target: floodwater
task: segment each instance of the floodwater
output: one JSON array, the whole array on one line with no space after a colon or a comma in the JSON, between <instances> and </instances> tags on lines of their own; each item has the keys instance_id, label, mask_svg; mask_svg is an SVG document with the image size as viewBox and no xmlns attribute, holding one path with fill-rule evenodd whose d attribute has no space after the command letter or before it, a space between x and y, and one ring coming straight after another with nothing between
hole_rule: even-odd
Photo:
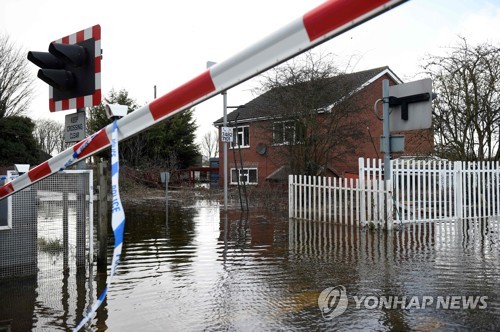
<instances>
[{"instance_id":1,"label":"floodwater","mask_svg":"<svg viewBox=\"0 0 500 332\"><path fill-rule=\"evenodd\" d=\"M126 223L124 245L121 260L107 299L86 328L90 331L350 331L356 330L379 331L500 331L500 220L474 220L459 222L446 221L407 227L389 234L382 231L352 228L334 224L288 220L287 215L255 210L245 213L230 211L226 214L213 202L200 201L188 207L171 202L167 220L164 207L126 206ZM80 320L104 287L107 274L98 272L93 266L82 270L78 275L39 273L38 276L0 281L0 331L70 331ZM317 302L330 292L338 297ZM108 245L108 257L112 256L113 238Z\"/></svg>"}]
</instances>

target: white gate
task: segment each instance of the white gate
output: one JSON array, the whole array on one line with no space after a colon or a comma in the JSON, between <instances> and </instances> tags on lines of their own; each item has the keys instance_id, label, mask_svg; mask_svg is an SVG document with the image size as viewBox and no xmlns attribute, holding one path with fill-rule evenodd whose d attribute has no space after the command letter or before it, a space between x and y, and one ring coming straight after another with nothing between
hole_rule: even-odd
<instances>
[{"instance_id":1,"label":"white gate","mask_svg":"<svg viewBox=\"0 0 500 332\"><path fill-rule=\"evenodd\" d=\"M391 161L392 178L384 183L383 161L359 158L359 179L342 179L294 175L289 176L289 218L322 221L331 221L353 225L357 224L364 225L371 222L377 225L386 225L389 229L393 223L424 222L428 221L495 217L500 215L500 162L455 162L440 160L409 160L397 159Z\"/></svg>"},{"instance_id":2,"label":"white gate","mask_svg":"<svg viewBox=\"0 0 500 332\"><path fill-rule=\"evenodd\" d=\"M438 160L392 160L392 171L394 187L394 203L396 207L395 219L403 222L415 222L471 218L486 218L500 215L500 162L470 162Z\"/></svg>"},{"instance_id":3,"label":"white gate","mask_svg":"<svg viewBox=\"0 0 500 332\"><path fill-rule=\"evenodd\" d=\"M289 175L289 217L297 219L336 222L348 225L364 225L370 222L381 224L386 220L392 220L392 206L384 203L386 199L390 200L391 192L384 189L384 180L368 177L357 179L342 179L327 177L319 177L295 175Z\"/></svg>"}]
</instances>

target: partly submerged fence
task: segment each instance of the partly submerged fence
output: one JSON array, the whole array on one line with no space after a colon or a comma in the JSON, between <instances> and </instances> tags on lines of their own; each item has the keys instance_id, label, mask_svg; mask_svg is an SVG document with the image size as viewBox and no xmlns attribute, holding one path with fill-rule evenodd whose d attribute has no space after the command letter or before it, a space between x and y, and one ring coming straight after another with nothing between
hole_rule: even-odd
<instances>
[{"instance_id":1,"label":"partly submerged fence","mask_svg":"<svg viewBox=\"0 0 500 332\"><path fill-rule=\"evenodd\" d=\"M496 217L500 215L500 162L453 162L441 160L405 160L399 159L391 161L392 177L385 183L381 160L374 160L359 158L359 179L342 179L293 175L289 176L289 214L291 218L322 221L333 221L351 225L372 223L390 226L394 223L416 222L451 219Z\"/></svg>"},{"instance_id":2,"label":"partly submerged fence","mask_svg":"<svg viewBox=\"0 0 500 332\"><path fill-rule=\"evenodd\" d=\"M0 264L0 278L38 275L38 287L43 286L46 280L62 277L64 271L76 276L76 270L83 266L88 266L92 259L93 251L93 174L91 170L70 170L60 172L33 185L3 200L0 210Z\"/></svg>"},{"instance_id":3,"label":"partly submerged fence","mask_svg":"<svg viewBox=\"0 0 500 332\"><path fill-rule=\"evenodd\" d=\"M394 191L394 202L398 213L397 218L402 222L423 221L445 219L481 218L500 216L500 162L472 162L433 160L394 160L392 163Z\"/></svg>"},{"instance_id":4,"label":"partly submerged fence","mask_svg":"<svg viewBox=\"0 0 500 332\"><path fill-rule=\"evenodd\" d=\"M289 180L289 215L291 218L332 222L330 221L340 222L345 224L354 225L360 222L375 221L378 223L386 220L392 213L392 207L382 204L391 192L384 189L384 181L379 179L342 179L327 177L316 177L310 176L290 175Z\"/></svg>"}]
</instances>

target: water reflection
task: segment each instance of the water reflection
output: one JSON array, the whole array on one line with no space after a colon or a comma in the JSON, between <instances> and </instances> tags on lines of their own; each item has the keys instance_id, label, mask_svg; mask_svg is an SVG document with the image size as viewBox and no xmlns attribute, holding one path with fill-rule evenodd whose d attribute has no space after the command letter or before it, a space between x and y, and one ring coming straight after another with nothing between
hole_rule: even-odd
<instances>
[{"instance_id":1,"label":"water reflection","mask_svg":"<svg viewBox=\"0 0 500 332\"><path fill-rule=\"evenodd\" d=\"M212 202L200 201L192 206L170 205L167 224L164 207L126 206L127 219L122 258L107 299L91 323L90 331L187 331L364 330L498 330L500 326L500 300L498 294L500 274L500 220L477 220L411 225L393 233L357 229L335 224L288 220L286 215L254 210L243 214L238 211L223 212ZM0 321L10 320L13 331L42 330L68 330L77 323L92 301L105 285L106 274L95 274L92 266L90 271L50 278L40 270L38 279L0 281L0 303L16 303L8 308L0 304ZM380 309L355 308L353 296L392 296L488 295L488 308L484 310ZM325 320L318 309L318 297L322 289L342 284L350 297L348 310L333 320ZM110 237L107 257L111 257L113 241ZM56 301L62 309L54 312L55 305L46 305Z\"/></svg>"},{"instance_id":2,"label":"water reflection","mask_svg":"<svg viewBox=\"0 0 500 332\"><path fill-rule=\"evenodd\" d=\"M477 220L472 220L408 225L398 232L390 233L357 229L340 225L302 221L289 221L289 245L291 256L299 270L306 269L299 264L309 265L311 260L321 260L335 265L337 269L321 275L320 279L331 281L323 287L344 285L351 296L348 311L334 324L335 328L357 329L366 328L383 330L387 329L406 330L410 329L431 330L463 329L468 330L498 330L500 316L499 311L500 307L498 293L500 270L500 221L496 219ZM349 310L356 306L351 297L373 296L395 296L411 298L413 296L470 296L488 296L488 306L487 310L393 310Z\"/></svg>"},{"instance_id":3,"label":"water reflection","mask_svg":"<svg viewBox=\"0 0 500 332\"><path fill-rule=\"evenodd\" d=\"M143 272L159 273L166 270L174 271L185 269L191 264L195 254L195 247L193 243L195 236L195 227L194 218L198 213L195 207L169 209L169 225L165 221L165 213L160 209L150 209L146 211L139 207L132 207L127 209L127 222L124 236L128 243L123 248L123 252L121 257L123 268L120 273L138 273L140 279Z\"/></svg>"},{"instance_id":4,"label":"water reflection","mask_svg":"<svg viewBox=\"0 0 500 332\"><path fill-rule=\"evenodd\" d=\"M31 276L16 279L4 280L0 282L0 331L30 331L33 324L36 296L37 281L36 276Z\"/></svg>"}]
</instances>

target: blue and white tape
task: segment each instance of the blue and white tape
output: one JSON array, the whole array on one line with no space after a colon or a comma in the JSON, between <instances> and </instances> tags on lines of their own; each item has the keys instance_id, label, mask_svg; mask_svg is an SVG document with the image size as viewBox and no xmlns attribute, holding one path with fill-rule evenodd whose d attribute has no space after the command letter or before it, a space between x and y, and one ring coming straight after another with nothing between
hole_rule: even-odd
<instances>
[{"instance_id":1,"label":"blue and white tape","mask_svg":"<svg viewBox=\"0 0 500 332\"><path fill-rule=\"evenodd\" d=\"M89 311L79 324L75 327L74 331L80 330L92 317L105 299L115 273L121 255L125 222L125 216L119 193L119 157L117 133L117 122L115 119L113 126L111 144L111 161L112 183L112 225L115 241L113 253L111 271L107 281L106 286L98 298Z\"/></svg>"},{"instance_id":2,"label":"blue and white tape","mask_svg":"<svg viewBox=\"0 0 500 332\"><path fill-rule=\"evenodd\" d=\"M78 159L78 158L81 153L92 141L97 134L97 132L93 134L75 151L74 152L72 156L59 170L59 171L63 171L65 169L69 166L73 164L74 160Z\"/></svg>"},{"instance_id":3,"label":"blue and white tape","mask_svg":"<svg viewBox=\"0 0 500 332\"><path fill-rule=\"evenodd\" d=\"M87 138L87 140L75 151L73 153L69 160L59 169L59 171L63 171L64 170L68 167L73 164L73 163L79 156L82 152L92 141L97 134L98 133L94 133L94 134ZM13 175L9 176L1 176L0 178L0 182L6 180L11 180L19 176L20 175Z\"/></svg>"},{"instance_id":4,"label":"blue and white tape","mask_svg":"<svg viewBox=\"0 0 500 332\"><path fill-rule=\"evenodd\" d=\"M3 181L9 179L7 180L11 180L18 177L18 175L12 175L10 176L0 176L0 181Z\"/></svg>"}]
</instances>

